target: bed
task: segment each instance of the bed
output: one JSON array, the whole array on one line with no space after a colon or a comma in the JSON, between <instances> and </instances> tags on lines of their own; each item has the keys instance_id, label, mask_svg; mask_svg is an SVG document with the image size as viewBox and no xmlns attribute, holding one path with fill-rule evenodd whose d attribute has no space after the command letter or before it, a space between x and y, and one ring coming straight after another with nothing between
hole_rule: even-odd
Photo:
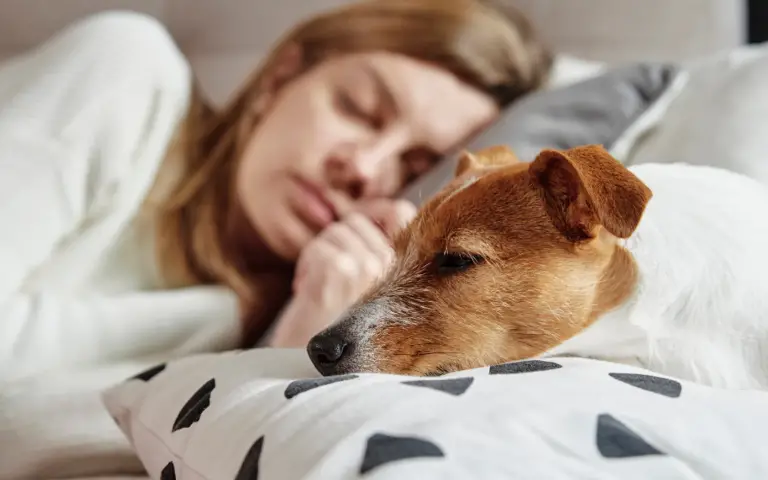
<instances>
[{"instance_id":1,"label":"bed","mask_svg":"<svg viewBox=\"0 0 768 480\"><path fill-rule=\"evenodd\" d=\"M187 358L142 372L104 392L104 404L153 479L275 479L516 478L527 479L618 478L711 479L768 477L768 446L761 440L768 423L768 391L725 391L690 383L638 368L581 358L533 359L429 378L371 374L319 377L303 351L260 349ZM530 158L541 148L601 143L624 163L681 162L727 167L768 182L766 163L759 161L768 151L768 140L758 132L768 112L768 44L736 49L685 65L648 62L607 69L578 82L533 94L519 102L470 144L470 150L505 142L522 158ZM407 193L416 200L450 178L454 163L449 159Z\"/></svg>"},{"instance_id":2,"label":"bed","mask_svg":"<svg viewBox=\"0 0 768 480\"><path fill-rule=\"evenodd\" d=\"M0 479L33 478L273 479L400 478L768 478L768 447L760 440L768 422L768 394L761 392L727 392L687 383L637 368L577 358L534 360L456 373L436 380L381 375L364 375L319 379L303 351L254 350L187 357L140 373L136 365L119 365L109 371L85 372L81 378L61 378L55 374L0 392L0 471ZM759 161L768 150L763 121L768 115L768 46L738 47L740 7L730 1L681 2L668 6L669 17L649 41L651 18L635 19L638 9L650 10L645 2L609 8L606 2L595 0L592 8L622 19L617 24L588 30L558 14L553 42L570 55L560 55L550 87L517 103L467 147L471 149L502 143L509 145L524 159L541 149L602 142L623 163L664 162L706 163L734 169L768 182L768 163ZM254 56L235 53L212 59L193 38L194 22L181 27L176 27L212 97L220 100ZM64 431L28 430L13 420L13 401L30 402L36 390L62 388L60 415L69 417ZM405 194L418 203L450 177L455 159L449 158ZM63 386L78 382L103 385L103 397L87 396L92 416L70 414L81 397L68 397ZM554 17L556 2L519 2L538 21ZM621 38L608 52L606 38ZM672 31L680 24L688 26L681 32ZM100 380L125 377L123 382ZM695 5L696 15L685 17Z\"/></svg>"}]
</instances>

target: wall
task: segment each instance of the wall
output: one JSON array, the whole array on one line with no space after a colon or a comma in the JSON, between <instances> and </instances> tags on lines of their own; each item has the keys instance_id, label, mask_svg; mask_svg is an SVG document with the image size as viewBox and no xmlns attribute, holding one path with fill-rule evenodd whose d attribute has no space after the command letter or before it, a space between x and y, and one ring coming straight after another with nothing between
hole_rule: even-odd
<instances>
[{"instance_id":1,"label":"wall","mask_svg":"<svg viewBox=\"0 0 768 480\"><path fill-rule=\"evenodd\" d=\"M298 19L324 9L343 4L349 0L0 0L0 57L7 56L38 43L69 22L99 10L120 8L136 10L155 16L167 25L191 60L204 86L215 99L223 99L260 58L272 42ZM745 40L745 11L743 0L509 0L529 15L558 50L587 58L618 62L648 59L657 60L676 60L704 54L741 43Z\"/></svg>"}]
</instances>

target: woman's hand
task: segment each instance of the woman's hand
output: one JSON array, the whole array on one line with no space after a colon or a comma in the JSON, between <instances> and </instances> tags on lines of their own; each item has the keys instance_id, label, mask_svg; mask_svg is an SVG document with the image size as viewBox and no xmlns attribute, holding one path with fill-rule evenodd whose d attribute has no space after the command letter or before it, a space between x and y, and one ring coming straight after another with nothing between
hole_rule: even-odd
<instances>
[{"instance_id":1,"label":"woman's hand","mask_svg":"<svg viewBox=\"0 0 768 480\"><path fill-rule=\"evenodd\" d=\"M270 343L274 346L291 347L303 347L314 336L332 323L384 274L391 263L393 252L391 244L391 237L415 215L415 207L406 201L379 200L362 205L359 211L333 224L323 231L300 253L294 283L294 297L286 312L279 320Z\"/></svg>"}]
</instances>

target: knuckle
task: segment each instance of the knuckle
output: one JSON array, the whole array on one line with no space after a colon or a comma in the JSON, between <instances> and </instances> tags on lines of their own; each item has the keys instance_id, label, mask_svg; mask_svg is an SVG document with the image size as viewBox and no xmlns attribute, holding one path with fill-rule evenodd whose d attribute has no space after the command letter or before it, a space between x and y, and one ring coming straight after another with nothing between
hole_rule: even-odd
<instances>
[{"instance_id":1,"label":"knuckle","mask_svg":"<svg viewBox=\"0 0 768 480\"><path fill-rule=\"evenodd\" d=\"M384 269L382 263L378 259L372 258L368 258L364 263L364 268L366 276L368 280L374 280L378 278L382 273Z\"/></svg>"},{"instance_id":2,"label":"knuckle","mask_svg":"<svg viewBox=\"0 0 768 480\"><path fill-rule=\"evenodd\" d=\"M378 261L374 261L368 263L365 268L365 277L363 286L367 288L369 286L380 278L381 278L383 271L382 265Z\"/></svg>"},{"instance_id":3,"label":"knuckle","mask_svg":"<svg viewBox=\"0 0 768 480\"><path fill-rule=\"evenodd\" d=\"M342 254L335 258L332 264L337 272L342 276L349 278L356 278L358 275L358 269L356 260L352 256L348 254Z\"/></svg>"},{"instance_id":4,"label":"knuckle","mask_svg":"<svg viewBox=\"0 0 768 480\"><path fill-rule=\"evenodd\" d=\"M335 237L338 242L345 245L354 237L357 236L355 229L349 225L345 223L339 223L336 230Z\"/></svg>"},{"instance_id":5,"label":"knuckle","mask_svg":"<svg viewBox=\"0 0 768 480\"><path fill-rule=\"evenodd\" d=\"M319 239L325 239L330 238L337 237L341 236L344 230L343 223L337 222L332 224L326 228L322 231L320 233L317 237Z\"/></svg>"},{"instance_id":6,"label":"knuckle","mask_svg":"<svg viewBox=\"0 0 768 480\"><path fill-rule=\"evenodd\" d=\"M359 212L353 212L346 217L345 221L350 224L355 225L365 225L371 222L370 221L367 216Z\"/></svg>"}]
</instances>

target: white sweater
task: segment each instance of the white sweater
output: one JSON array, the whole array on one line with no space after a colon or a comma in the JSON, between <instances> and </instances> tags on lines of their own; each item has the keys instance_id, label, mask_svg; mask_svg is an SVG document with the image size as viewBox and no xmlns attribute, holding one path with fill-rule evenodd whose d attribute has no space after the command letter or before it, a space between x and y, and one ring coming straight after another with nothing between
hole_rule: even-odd
<instances>
[{"instance_id":1,"label":"white sweater","mask_svg":"<svg viewBox=\"0 0 768 480\"><path fill-rule=\"evenodd\" d=\"M137 462L99 401L100 390L159 361L184 354L229 348L236 344L239 330L236 298L228 289L211 287L161 291L154 262L151 224L138 214L172 137L186 111L190 95L190 68L163 27L149 17L128 13L106 13L79 22L35 50L0 66L0 249L0 479L138 469Z\"/></svg>"}]
</instances>

